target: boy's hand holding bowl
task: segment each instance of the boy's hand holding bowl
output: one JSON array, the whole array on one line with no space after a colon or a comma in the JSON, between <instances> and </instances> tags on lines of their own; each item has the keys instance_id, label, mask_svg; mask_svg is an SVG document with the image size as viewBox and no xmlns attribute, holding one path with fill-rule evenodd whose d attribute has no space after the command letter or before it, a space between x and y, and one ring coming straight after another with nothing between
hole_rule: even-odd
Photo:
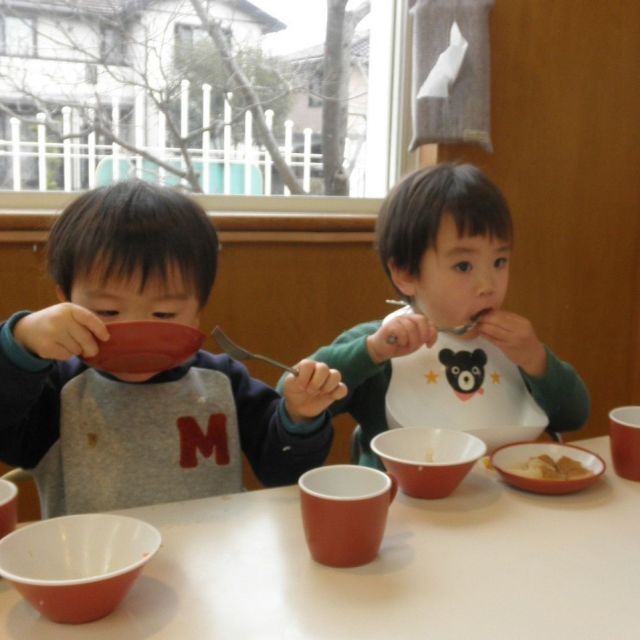
<instances>
[{"instance_id":1,"label":"boy's hand holding bowl","mask_svg":"<svg viewBox=\"0 0 640 640\"><path fill-rule=\"evenodd\" d=\"M101 344L109 340L109 331L100 318L86 308L70 302L63 302L26 315L17 322L13 330L15 340L28 351L43 359L66 360L74 356L94 356L98 353Z\"/></svg>"},{"instance_id":2,"label":"boy's hand holding bowl","mask_svg":"<svg viewBox=\"0 0 640 640\"><path fill-rule=\"evenodd\" d=\"M155 320L103 323L99 317L84 307L68 302L64 302L27 315L19 320L14 329L14 336L17 342L29 351L44 359L65 360L73 356L81 357L89 366L112 374L129 373L152 373L167 370L179 365L199 350L207 336L198 329L181 323Z\"/></svg>"}]
</instances>

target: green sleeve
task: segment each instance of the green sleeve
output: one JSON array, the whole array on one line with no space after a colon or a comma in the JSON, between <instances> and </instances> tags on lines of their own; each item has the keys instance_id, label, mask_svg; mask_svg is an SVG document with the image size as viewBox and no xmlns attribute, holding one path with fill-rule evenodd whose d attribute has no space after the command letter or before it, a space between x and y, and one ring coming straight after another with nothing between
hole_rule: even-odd
<instances>
[{"instance_id":1,"label":"green sleeve","mask_svg":"<svg viewBox=\"0 0 640 640\"><path fill-rule=\"evenodd\" d=\"M583 381L572 366L561 360L547 348L547 367L545 373L539 377L532 377L522 372L523 377L536 401L549 417L548 430L558 432L577 430L585 424L589 416L590 410L590 399L588 391Z\"/></svg>"},{"instance_id":2,"label":"green sleeve","mask_svg":"<svg viewBox=\"0 0 640 640\"><path fill-rule=\"evenodd\" d=\"M325 364L341 372L343 381L350 390L360 386L364 381L380 372L385 366L376 364L371 360L366 347L366 338L377 330L382 322L374 321L357 325L341 334L329 345L320 348L312 354L308 358ZM280 378L276 388L281 394L286 374Z\"/></svg>"},{"instance_id":3,"label":"green sleeve","mask_svg":"<svg viewBox=\"0 0 640 640\"><path fill-rule=\"evenodd\" d=\"M377 364L372 361L369 355L366 344L367 337L376 332L380 325L380 321L375 321L358 325L340 335L332 344L319 349L309 357L317 361L326 363L330 367L341 371L344 383L350 388L356 388L369 378L381 372L384 368L384 364Z\"/></svg>"},{"instance_id":4,"label":"green sleeve","mask_svg":"<svg viewBox=\"0 0 640 640\"><path fill-rule=\"evenodd\" d=\"M355 326L337 337L332 344L322 347L308 357L313 360L324 363L341 372L342 378L349 392L346 398L333 404L330 408L332 415L347 412L360 422L371 422L370 413L383 416L377 420L384 420L384 398L389 376L389 363L377 364L372 361L366 347L366 338L377 330L382 322L374 321ZM284 375L277 384L277 391L282 392ZM382 403L382 411L378 405Z\"/></svg>"}]
</instances>

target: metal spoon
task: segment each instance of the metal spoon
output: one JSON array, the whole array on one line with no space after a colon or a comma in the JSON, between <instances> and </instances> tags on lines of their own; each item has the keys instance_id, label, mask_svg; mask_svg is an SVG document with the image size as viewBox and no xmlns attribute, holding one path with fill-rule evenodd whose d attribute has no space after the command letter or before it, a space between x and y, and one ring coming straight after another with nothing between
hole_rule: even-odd
<instances>
[{"instance_id":1,"label":"metal spoon","mask_svg":"<svg viewBox=\"0 0 640 640\"><path fill-rule=\"evenodd\" d=\"M473 329L478 323L483 313L482 311L477 313L465 324L453 327L436 327L437 331L453 335L460 336L464 335ZM386 303L398 306L407 306L407 303L403 301L393 300L387 299ZM393 344L397 343L397 335L391 334L387 339L387 344Z\"/></svg>"},{"instance_id":2,"label":"metal spoon","mask_svg":"<svg viewBox=\"0 0 640 640\"><path fill-rule=\"evenodd\" d=\"M225 335L223 331L217 326L213 330L211 334L222 350L236 360L255 360L264 362L289 372L296 376L299 375L299 371L296 369L265 356L255 354L237 345Z\"/></svg>"}]
</instances>

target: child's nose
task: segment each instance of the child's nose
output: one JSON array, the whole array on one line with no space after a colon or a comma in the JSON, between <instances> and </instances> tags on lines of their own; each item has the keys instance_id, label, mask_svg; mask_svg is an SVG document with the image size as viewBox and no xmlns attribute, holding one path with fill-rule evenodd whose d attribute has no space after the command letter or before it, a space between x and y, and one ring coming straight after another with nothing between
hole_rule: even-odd
<instances>
[{"instance_id":1,"label":"child's nose","mask_svg":"<svg viewBox=\"0 0 640 640\"><path fill-rule=\"evenodd\" d=\"M478 295L489 295L493 293L495 289L495 280L492 274L488 273L482 273L484 274L479 274L477 286Z\"/></svg>"}]
</instances>

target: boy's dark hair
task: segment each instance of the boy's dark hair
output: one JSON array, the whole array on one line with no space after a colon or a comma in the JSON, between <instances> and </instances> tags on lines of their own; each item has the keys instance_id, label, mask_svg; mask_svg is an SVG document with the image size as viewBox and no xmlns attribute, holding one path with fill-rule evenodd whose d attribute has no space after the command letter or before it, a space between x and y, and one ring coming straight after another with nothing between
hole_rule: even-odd
<instances>
[{"instance_id":1,"label":"boy's dark hair","mask_svg":"<svg viewBox=\"0 0 640 640\"><path fill-rule=\"evenodd\" d=\"M215 228L200 205L173 188L156 186L140 180L126 180L110 186L93 189L81 195L66 207L51 229L48 247L48 272L70 300L74 278L80 274L88 274L100 262L100 275L105 281L112 276L130 278L138 268L141 272L141 290L152 275L166 279L169 267L176 265L186 283L192 282L201 307L205 306L214 283L217 269L218 239Z\"/></svg>"},{"instance_id":2,"label":"boy's dark hair","mask_svg":"<svg viewBox=\"0 0 640 640\"><path fill-rule=\"evenodd\" d=\"M413 172L400 181L390 192L383 203L376 223L376 246L385 272L390 277L389 262L415 276L419 276L421 258L426 250L434 247L442 219L445 214L452 215L460 235L486 235L510 242L513 236L511 216L507 203L498 188L474 166L467 164L443 164Z\"/></svg>"}]
</instances>

